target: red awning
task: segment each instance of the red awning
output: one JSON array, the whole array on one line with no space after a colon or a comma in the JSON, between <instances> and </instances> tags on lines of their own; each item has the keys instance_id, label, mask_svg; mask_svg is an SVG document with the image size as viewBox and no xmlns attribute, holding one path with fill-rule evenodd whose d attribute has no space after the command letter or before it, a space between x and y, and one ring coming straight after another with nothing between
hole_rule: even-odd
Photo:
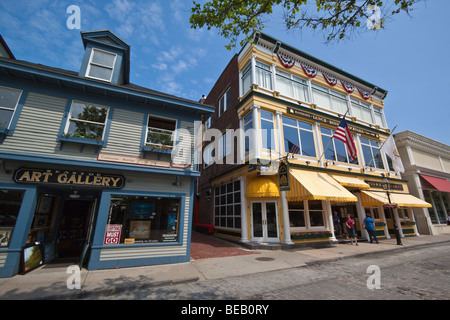
<instances>
[{"instance_id":1,"label":"red awning","mask_svg":"<svg viewBox=\"0 0 450 320\"><path fill-rule=\"evenodd\" d=\"M449 192L450 194L450 181L449 181L445 179L433 177L425 175L420 175L420 176L433 186L436 189L443 192Z\"/></svg>"}]
</instances>

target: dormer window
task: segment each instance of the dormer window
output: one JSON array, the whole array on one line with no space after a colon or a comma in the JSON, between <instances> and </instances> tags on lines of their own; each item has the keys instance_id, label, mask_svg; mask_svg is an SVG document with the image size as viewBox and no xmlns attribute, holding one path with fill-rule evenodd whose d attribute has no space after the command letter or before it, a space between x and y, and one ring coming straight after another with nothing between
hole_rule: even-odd
<instances>
[{"instance_id":1,"label":"dormer window","mask_svg":"<svg viewBox=\"0 0 450 320\"><path fill-rule=\"evenodd\" d=\"M92 50L90 59L86 74L86 76L92 78L106 81L111 82L117 55L112 53L97 49L92 49Z\"/></svg>"}]
</instances>

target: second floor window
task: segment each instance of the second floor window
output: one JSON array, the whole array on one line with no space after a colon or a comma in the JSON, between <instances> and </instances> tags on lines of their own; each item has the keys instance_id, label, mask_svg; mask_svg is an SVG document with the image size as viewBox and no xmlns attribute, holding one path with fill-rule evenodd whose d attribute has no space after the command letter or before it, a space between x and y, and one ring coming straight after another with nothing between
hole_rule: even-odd
<instances>
[{"instance_id":1,"label":"second floor window","mask_svg":"<svg viewBox=\"0 0 450 320\"><path fill-rule=\"evenodd\" d=\"M103 140L109 107L75 101L72 104L65 130L64 131L64 135L74 137L84 138L98 140Z\"/></svg>"},{"instance_id":2,"label":"second floor window","mask_svg":"<svg viewBox=\"0 0 450 320\"><path fill-rule=\"evenodd\" d=\"M341 162L348 163L358 164L358 159L356 158L353 162L348 152L346 145L341 141L337 139L332 139L334 134L334 130L322 127L321 129L322 143L324 148L328 147L327 148L324 153L324 158L328 160Z\"/></svg>"},{"instance_id":3,"label":"second floor window","mask_svg":"<svg viewBox=\"0 0 450 320\"><path fill-rule=\"evenodd\" d=\"M8 128L16 108L21 95L21 91L2 87L0 87L0 128Z\"/></svg>"},{"instance_id":4,"label":"second floor window","mask_svg":"<svg viewBox=\"0 0 450 320\"><path fill-rule=\"evenodd\" d=\"M352 98L351 101L351 108L352 116L356 117L358 119L365 121L369 123L374 123L372 116L370 105L358 100Z\"/></svg>"},{"instance_id":5,"label":"second floor window","mask_svg":"<svg viewBox=\"0 0 450 320\"><path fill-rule=\"evenodd\" d=\"M173 139L173 133L176 129L176 121L171 119L162 118L153 116L149 116L148 123L146 144L155 147L173 148L174 144Z\"/></svg>"},{"instance_id":6,"label":"second floor window","mask_svg":"<svg viewBox=\"0 0 450 320\"><path fill-rule=\"evenodd\" d=\"M104 80L109 82L112 80L112 76L117 55L112 53L96 49L93 49L91 55L89 64L87 72L87 76L97 79Z\"/></svg>"},{"instance_id":7,"label":"second floor window","mask_svg":"<svg viewBox=\"0 0 450 320\"><path fill-rule=\"evenodd\" d=\"M379 143L376 141L365 138L360 138L365 164L366 166L373 167L379 169L385 169L384 164L381 156Z\"/></svg>"},{"instance_id":8,"label":"second floor window","mask_svg":"<svg viewBox=\"0 0 450 320\"><path fill-rule=\"evenodd\" d=\"M275 148L274 139L274 133L273 114L267 111L263 110L261 110L261 120L262 148L265 149L269 149L271 150Z\"/></svg>"},{"instance_id":9,"label":"second floor window","mask_svg":"<svg viewBox=\"0 0 450 320\"><path fill-rule=\"evenodd\" d=\"M289 118L283 116L283 131L285 151L286 153L290 152L289 141L291 144L299 147L299 151L295 153L305 156L315 157L316 153L313 130L312 125L309 123Z\"/></svg>"}]
</instances>

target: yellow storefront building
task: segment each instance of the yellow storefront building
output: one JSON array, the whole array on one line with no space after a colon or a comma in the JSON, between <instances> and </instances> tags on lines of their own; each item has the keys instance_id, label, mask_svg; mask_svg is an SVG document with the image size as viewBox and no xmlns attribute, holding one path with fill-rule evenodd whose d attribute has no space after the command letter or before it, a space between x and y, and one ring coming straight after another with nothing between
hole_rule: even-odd
<instances>
[{"instance_id":1,"label":"yellow storefront building","mask_svg":"<svg viewBox=\"0 0 450 320\"><path fill-rule=\"evenodd\" d=\"M213 141L206 141L202 150L204 161L201 177L197 183L197 225L212 225L216 234L235 239L244 243L268 245L319 244L346 239L345 221L349 213L355 220L357 235L363 239L369 237L361 225L367 214L375 220L377 238L391 238L394 234L394 225L398 226L400 237L418 234L412 209L431 205L409 194L406 180L402 179L400 173L393 170L390 159L379 149L390 134L384 114L384 101L387 91L264 34L256 34L253 44L247 44L230 62L209 94L205 102L216 107L215 115L206 121L207 129L222 132L222 137ZM346 144L332 137L345 115L357 152L356 159L352 159Z\"/></svg>"}]
</instances>

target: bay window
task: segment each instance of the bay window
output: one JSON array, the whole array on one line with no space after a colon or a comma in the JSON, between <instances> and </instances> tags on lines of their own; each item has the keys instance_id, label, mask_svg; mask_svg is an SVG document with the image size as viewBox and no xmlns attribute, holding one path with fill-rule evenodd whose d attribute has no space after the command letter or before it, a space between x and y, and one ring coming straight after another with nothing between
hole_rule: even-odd
<instances>
[{"instance_id":1,"label":"bay window","mask_svg":"<svg viewBox=\"0 0 450 320\"><path fill-rule=\"evenodd\" d=\"M385 169L384 164L381 156L379 143L376 141L369 139L365 138L361 138L360 140L363 153L364 160L365 162L365 166L368 166L373 167L379 169Z\"/></svg>"},{"instance_id":2,"label":"bay window","mask_svg":"<svg viewBox=\"0 0 450 320\"><path fill-rule=\"evenodd\" d=\"M321 135L323 147L328 147L324 152L324 158L328 160L347 163L358 164L358 159L352 160L350 155L344 142L340 140L332 138L334 134L334 130L329 129L321 126Z\"/></svg>"},{"instance_id":3,"label":"bay window","mask_svg":"<svg viewBox=\"0 0 450 320\"><path fill-rule=\"evenodd\" d=\"M362 120L369 123L374 123L372 116L370 105L359 100L351 98L351 108L352 116L356 117L357 119Z\"/></svg>"},{"instance_id":4,"label":"bay window","mask_svg":"<svg viewBox=\"0 0 450 320\"><path fill-rule=\"evenodd\" d=\"M262 148L264 149L268 149L272 150L275 149L274 138L274 125L273 114L267 111L263 110L261 110L261 126Z\"/></svg>"},{"instance_id":5,"label":"bay window","mask_svg":"<svg viewBox=\"0 0 450 320\"><path fill-rule=\"evenodd\" d=\"M293 153L311 157L316 157L316 151L312 124L298 120L293 119L285 117L283 117L283 129L284 143L285 153L290 153L289 142L294 145L299 147L298 151Z\"/></svg>"}]
</instances>

